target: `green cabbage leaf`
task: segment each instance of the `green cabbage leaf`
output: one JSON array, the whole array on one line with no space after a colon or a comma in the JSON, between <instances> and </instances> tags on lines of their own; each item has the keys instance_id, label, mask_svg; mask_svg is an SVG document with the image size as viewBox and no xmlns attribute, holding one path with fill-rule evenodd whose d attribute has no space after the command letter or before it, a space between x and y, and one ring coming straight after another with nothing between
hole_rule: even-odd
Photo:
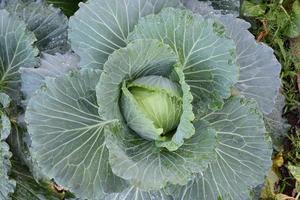
<instances>
[{"instance_id":1,"label":"green cabbage leaf","mask_svg":"<svg viewBox=\"0 0 300 200\"><path fill-rule=\"evenodd\" d=\"M1 107L1 112L0 137L0 199L2 200L6 200L9 196L10 193L13 193L16 184L14 180L12 180L8 177L11 168L11 164L9 159L10 159L12 155L10 151L9 152L9 147L5 140L6 140L11 131L11 125L10 121L8 117L5 113L5 109L9 106L11 100L8 95L4 93L0 93L0 101L2 108Z\"/></svg>"}]
</instances>

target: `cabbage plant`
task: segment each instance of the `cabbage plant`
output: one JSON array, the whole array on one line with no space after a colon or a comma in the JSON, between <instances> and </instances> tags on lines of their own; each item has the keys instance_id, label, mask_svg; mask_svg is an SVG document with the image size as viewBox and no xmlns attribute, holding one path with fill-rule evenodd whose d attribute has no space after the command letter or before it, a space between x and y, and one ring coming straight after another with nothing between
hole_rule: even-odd
<instances>
[{"instance_id":1,"label":"cabbage plant","mask_svg":"<svg viewBox=\"0 0 300 200\"><path fill-rule=\"evenodd\" d=\"M38 180L51 180L80 199L111 200L180 200L251 199L251 190L263 182L267 171L271 165L272 145L265 128L264 117L273 111L280 84L280 65L273 54L273 50L262 43L257 43L248 30L248 23L231 15L227 15L201 8L201 3L176 0L91 0L80 4L79 9L68 21L68 42L66 38L66 26L50 26L53 21L43 22L52 18L47 17L35 27L38 19L33 20L32 10L38 2L9 4L0 11L0 61L3 92L11 96L14 102L25 110L25 121L21 112L18 125L25 129L23 147L14 144L18 137L12 136L11 145L25 162ZM1 132L0 160L6 164L0 168L0 176L5 176L0 187L0 199L12 191L15 183L6 176L9 166L7 153L8 149L4 141L8 135ZM53 13L58 21L67 18ZM23 95L18 98L14 91L21 91ZM23 149L30 148L26 156ZM42 33L49 33L39 38ZM6 119L3 114L2 121Z\"/></svg>"}]
</instances>

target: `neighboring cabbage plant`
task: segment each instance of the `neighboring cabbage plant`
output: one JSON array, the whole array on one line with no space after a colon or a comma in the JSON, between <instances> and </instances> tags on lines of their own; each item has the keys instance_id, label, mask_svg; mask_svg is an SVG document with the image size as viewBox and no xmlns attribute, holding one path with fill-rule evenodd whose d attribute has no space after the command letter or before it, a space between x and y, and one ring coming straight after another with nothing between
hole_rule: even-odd
<instances>
[{"instance_id":1,"label":"neighboring cabbage plant","mask_svg":"<svg viewBox=\"0 0 300 200\"><path fill-rule=\"evenodd\" d=\"M77 198L96 200L190 200L247 199L251 198L251 190L263 182L271 163L272 145L265 128L264 116L273 112L280 85L280 65L273 54L272 49L256 41L248 31L249 23L229 15L222 15L210 9L194 8L205 4L175 0L90 0L85 3L80 3L79 10L69 20L68 38L73 52L66 52L69 48L63 28L53 29L54 33L59 30L63 34L53 38L55 46L43 45L38 26L28 33L26 27L30 29L30 20L25 15L20 15L19 7L7 6L11 14L4 10L0 11L0 26L9 29L5 19L13 20L15 27L25 31L12 35L16 38L29 37L19 48L18 42L12 42L15 52L11 57L9 49L0 50L0 55L6 62L0 62L3 71L11 72L11 68L16 71L12 80L18 79L21 72L22 84L13 87L16 91L21 88L23 95L22 106L26 109L25 123L20 119L23 128L28 130L25 148L15 144L20 138L12 139L11 146L21 149L30 147L30 155L25 162L38 180L42 173L44 179L53 180L57 186L73 193ZM0 45L5 44L1 39L9 36L13 31L8 31L1 34ZM38 49L31 45L39 47L39 67L35 68ZM20 4L29 9L34 4ZM61 39L62 48L54 41ZM21 64L14 63L14 54ZM194 7L193 12L184 6ZM24 52L28 53L22 57L17 56ZM6 84L10 89L9 78ZM7 195L13 189L5 191ZM19 22L20 18L27 23ZM12 188L15 183L9 182Z\"/></svg>"}]
</instances>

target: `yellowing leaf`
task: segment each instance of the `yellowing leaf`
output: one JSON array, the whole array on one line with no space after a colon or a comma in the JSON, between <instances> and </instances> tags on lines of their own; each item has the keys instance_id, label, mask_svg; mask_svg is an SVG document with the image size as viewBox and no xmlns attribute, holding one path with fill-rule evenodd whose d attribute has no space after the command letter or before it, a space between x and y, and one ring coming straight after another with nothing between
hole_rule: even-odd
<instances>
[{"instance_id":1,"label":"yellowing leaf","mask_svg":"<svg viewBox=\"0 0 300 200\"><path fill-rule=\"evenodd\" d=\"M273 169L274 168L271 168L268 173L267 177L266 178L265 185L262 190L261 195L261 199L266 199L275 198L276 194L276 186L279 180L279 177Z\"/></svg>"},{"instance_id":2,"label":"yellowing leaf","mask_svg":"<svg viewBox=\"0 0 300 200\"><path fill-rule=\"evenodd\" d=\"M275 198L275 200L297 200L293 197L291 197L287 195L283 194L277 194Z\"/></svg>"},{"instance_id":3,"label":"yellowing leaf","mask_svg":"<svg viewBox=\"0 0 300 200\"><path fill-rule=\"evenodd\" d=\"M284 162L283 156L282 152L278 152L280 153L277 153L273 159L273 166L275 169L279 167L283 166Z\"/></svg>"},{"instance_id":4,"label":"yellowing leaf","mask_svg":"<svg viewBox=\"0 0 300 200\"><path fill-rule=\"evenodd\" d=\"M280 179L280 173L278 172L278 168L284 165L284 160L282 152L280 152L276 154L273 159L273 164L269 171L265 181L265 185L262 190L261 195L261 199L270 199L283 200L280 195L282 194L277 194L278 192L278 183Z\"/></svg>"}]
</instances>

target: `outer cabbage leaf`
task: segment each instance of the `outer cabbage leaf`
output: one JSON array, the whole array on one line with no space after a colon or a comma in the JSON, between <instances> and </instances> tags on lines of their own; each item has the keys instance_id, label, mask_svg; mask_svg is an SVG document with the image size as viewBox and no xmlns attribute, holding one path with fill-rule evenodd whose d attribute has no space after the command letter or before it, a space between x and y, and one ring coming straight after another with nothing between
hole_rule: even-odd
<instances>
[{"instance_id":1,"label":"outer cabbage leaf","mask_svg":"<svg viewBox=\"0 0 300 200\"><path fill-rule=\"evenodd\" d=\"M55 55L51 55L43 52L40 62L40 68L20 68L22 83L21 90L25 96L25 100L29 100L36 90L40 88L46 77L57 77L62 76L68 73L69 71L74 70L79 68L79 57L73 53L67 52L69 53L62 54L56 53Z\"/></svg>"},{"instance_id":2,"label":"outer cabbage leaf","mask_svg":"<svg viewBox=\"0 0 300 200\"><path fill-rule=\"evenodd\" d=\"M163 190L155 191L143 191L136 187L132 186L133 187L128 188L120 193L114 193L106 196L105 200L142 200L172 200L172 197L168 195L167 196Z\"/></svg>"},{"instance_id":3,"label":"outer cabbage leaf","mask_svg":"<svg viewBox=\"0 0 300 200\"><path fill-rule=\"evenodd\" d=\"M0 9L3 9L5 5L7 0L0 0Z\"/></svg>"},{"instance_id":4,"label":"outer cabbage leaf","mask_svg":"<svg viewBox=\"0 0 300 200\"><path fill-rule=\"evenodd\" d=\"M50 178L54 178L57 183L71 190L79 197L91 199L102 199L107 192L118 192L122 190L125 185L124 181L113 175L110 168L108 160L108 152L105 145L105 136L103 131L105 126L113 126L114 121L104 121L98 114L98 108L96 100L95 86L99 79L101 72L94 70L86 69L79 72L73 72L68 75L56 78L46 78L44 87L39 90L29 101L26 113L25 119L28 124L28 131L32 139L32 154L42 171Z\"/></svg>"},{"instance_id":5,"label":"outer cabbage leaf","mask_svg":"<svg viewBox=\"0 0 300 200\"><path fill-rule=\"evenodd\" d=\"M277 149L279 151L282 146L283 140L287 135L289 128L290 130L290 126L287 122L287 120L282 117L285 104L285 100L284 96L280 93L279 93L276 99L275 105L273 111L269 114L264 116L265 123L267 132L269 133L272 139L273 145L273 147Z\"/></svg>"},{"instance_id":6,"label":"outer cabbage leaf","mask_svg":"<svg viewBox=\"0 0 300 200\"><path fill-rule=\"evenodd\" d=\"M271 48L262 43L257 43L253 35L247 30L251 25L247 22L229 15L225 16L220 16L219 18L225 26L227 35L234 40L236 44L237 56L237 62L240 67L240 75L238 83L237 82L236 87L241 94L248 98L254 98L258 103L260 107L264 114L269 114L273 110L275 102L280 86L280 79L279 75L281 68L280 64L275 57Z\"/></svg>"},{"instance_id":7,"label":"outer cabbage leaf","mask_svg":"<svg viewBox=\"0 0 300 200\"><path fill-rule=\"evenodd\" d=\"M87 4L80 3L80 9L70 19L70 25L69 35L71 42L72 48L81 58L80 66L99 69L102 69L104 64L108 57L113 51L126 46L127 42L126 40L128 35L137 23L140 17L153 13L157 13L164 7L179 5L180 0L100 0L90 0Z\"/></svg>"},{"instance_id":8,"label":"outer cabbage leaf","mask_svg":"<svg viewBox=\"0 0 300 200\"><path fill-rule=\"evenodd\" d=\"M107 136L107 144L110 154L110 162L113 172L124 179L129 180L136 186L145 190L154 190L161 189L169 182L181 184L185 184L194 171L198 172L205 169L210 156L213 152L215 140L214 132L209 129L204 129L202 133L195 135L184 143L181 148L175 151L170 151L166 149L157 147L154 141L149 141L142 138L128 129L124 121L119 107L120 91L123 82L127 80L134 80L140 77L152 75L168 76L172 71L175 60L175 54L169 46L155 40L135 40L126 47L115 52L111 55L106 63L96 90L101 113L109 120L116 119L120 120L121 124L120 130L109 130ZM186 132L182 135L176 132L172 139L178 137L182 140L185 136ZM192 123L187 121L181 119L181 123Z\"/></svg>"},{"instance_id":9,"label":"outer cabbage leaf","mask_svg":"<svg viewBox=\"0 0 300 200\"><path fill-rule=\"evenodd\" d=\"M202 3L195 0L187 0L186 7L201 15L215 17L219 19L224 24L227 35L234 40L236 46L237 58L237 62L240 68L240 74L239 81L236 85L236 87L241 93L243 95L247 97L254 98L258 103L264 114L268 114L271 113L274 107L276 97L280 87L280 80L279 75L281 68L280 64L276 59L271 48L262 43L257 43L253 35L247 30L251 27L249 23L241 19L239 19L231 15L221 15L217 12L210 9L201 9ZM211 14L216 14L215 16Z\"/></svg>"},{"instance_id":10,"label":"outer cabbage leaf","mask_svg":"<svg viewBox=\"0 0 300 200\"><path fill-rule=\"evenodd\" d=\"M4 116L2 116L1 119L2 125L1 123L2 128L1 132L0 149L0 199L3 200L7 200L8 198L9 193L12 193L14 190L15 186L15 182L9 179L8 174L11 166L10 163L9 158L11 157L11 153L9 151L9 147L5 142L5 137L3 133L4 129L8 129L9 128L5 121L10 121Z\"/></svg>"},{"instance_id":11,"label":"outer cabbage leaf","mask_svg":"<svg viewBox=\"0 0 300 200\"><path fill-rule=\"evenodd\" d=\"M11 99L8 95L4 93L0 93L0 104L3 106L0 108L4 108L4 109L9 107L10 103L11 103ZM1 113L3 111L2 109Z\"/></svg>"},{"instance_id":12,"label":"outer cabbage leaf","mask_svg":"<svg viewBox=\"0 0 300 200\"><path fill-rule=\"evenodd\" d=\"M32 174L35 180L43 180L47 181L50 179L46 176L48 175L43 174L37 163L32 157L30 150L29 150L31 146L31 139L26 129L26 124L24 120L24 113L23 113L18 116L17 122L12 124L12 129L10 134L7 140L8 145L9 143L10 149L11 151L14 156L14 160L16 159L20 161L22 164L27 166Z\"/></svg>"},{"instance_id":13,"label":"outer cabbage leaf","mask_svg":"<svg viewBox=\"0 0 300 200\"><path fill-rule=\"evenodd\" d=\"M5 92L16 100L17 100L20 94L18 90L20 83L20 79L19 68L22 67L26 68L33 67L37 64L36 58L35 57L38 53L37 49L33 48L32 45L36 40L35 36L31 32L27 31L26 26L23 22L18 20L16 17L12 16L5 10L0 10L0 79L1 77L0 86L0 90Z\"/></svg>"},{"instance_id":14,"label":"outer cabbage leaf","mask_svg":"<svg viewBox=\"0 0 300 200\"><path fill-rule=\"evenodd\" d=\"M216 149L217 159L209 164L208 168L203 174L197 174L185 187L174 186L170 188L169 192L173 195L175 199L190 200L198 199L203 200L209 199L216 200L220 197L225 200L229 199L234 200L250 198L250 190L263 182L268 169L271 165L271 161L272 149L270 143L266 140L264 124L262 114L259 113L257 103L238 97L233 97L227 100L222 110L213 112L202 118L200 122L204 120L208 122L211 127L217 131L217 147Z\"/></svg>"},{"instance_id":15,"label":"outer cabbage leaf","mask_svg":"<svg viewBox=\"0 0 300 200\"><path fill-rule=\"evenodd\" d=\"M177 55L183 68L185 80L190 87L194 98L194 102L202 102L203 105L208 105L212 108L220 108L223 103L222 98L228 98L231 93L230 88L238 81L238 68L235 64L235 46L233 41L223 35L223 31L217 27L222 26L217 21L209 19L207 20L198 14L194 14L190 11L171 8L166 8L157 15L149 15L141 19L129 37L130 40L139 39L158 39L168 44L173 48Z\"/></svg>"},{"instance_id":16,"label":"outer cabbage leaf","mask_svg":"<svg viewBox=\"0 0 300 200\"><path fill-rule=\"evenodd\" d=\"M7 144L5 142L1 141L0 144L0 199L3 200L7 200L10 192L11 194L14 190L15 186L15 182L11 180L9 180L8 173L10 166L9 157L10 159L11 155L9 152L9 148Z\"/></svg>"},{"instance_id":17,"label":"outer cabbage leaf","mask_svg":"<svg viewBox=\"0 0 300 200\"><path fill-rule=\"evenodd\" d=\"M111 164L113 172L117 175L127 180L130 180L131 184L143 190L155 190L162 189L168 183L178 184L182 185L186 184L194 172L203 172L213 157L213 151L216 143L214 130L206 127L198 127L202 131L194 135L189 139L187 139L181 147L175 151L169 151L169 150L157 147L153 141L145 140L135 134L125 129L125 130L112 131L108 133L107 140L107 146L109 150L109 160Z\"/></svg>"},{"instance_id":18,"label":"outer cabbage leaf","mask_svg":"<svg viewBox=\"0 0 300 200\"><path fill-rule=\"evenodd\" d=\"M240 4L239 0L182 0L184 6L196 13L198 13L202 15L217 14L217 15L222 14L228 14L230 13L234 15L234 16L238 16L239 14Z\"/></svg>"},{"instance_id":19,"label":"outer cabbage leaf","mask_svg":"<svg viewBox=\"0 0 300 200\"><path fill-rule=\"evenodd\" d=\"M220 13L212 7L210 1L204 1L206 2L195 0L182 0L184 6L189 9L193 11L194 13L198 13L202 15L202 16L206 16L206 15L215 13L215 14L219 13L218 14Z\"/></svg>"},{"instance_id":20,"label":"outer cabbage leaf","mask_svg":"<svg viewBox=\"0 0 300 200\"><path fill-rule=\"evenodd\" d=\"M1 112L1 122L0 127L1 125L0 136L0 200L7 200L8 198L9 193L13 192L15 187L15 183L14 181L9 179L8 174L10 170L11 166L9 159L10 159L11 155L9 151L9 147L6 143L5 141L9 134L10 134L11 128L10 121L9 119L5 114L3 110ZM10 99L6 94L2 93L0 93L0 103L2 104L3 108L5 108L9 105Z\"/></svg>"},{"instance_id":21,"label":"outer cabbage leaf","mask_svg":"<svg viewBox=\"0 0 300 200\"><path fill-rule=\"evenodd\" d=\"M35 43L39 50L50 54L54 54L58 52L63 53L67 51L70 47L68 43L68 34L67 36L68 21L67 17L63 15L61 11L57 9L50 5L50 6L43 2L37 1L37 2L17 0L9 0L6 6L6 9L17 17L25 21L28 30L32 31L35 35L37 39Z\"/></svg>"}]
</instances>

